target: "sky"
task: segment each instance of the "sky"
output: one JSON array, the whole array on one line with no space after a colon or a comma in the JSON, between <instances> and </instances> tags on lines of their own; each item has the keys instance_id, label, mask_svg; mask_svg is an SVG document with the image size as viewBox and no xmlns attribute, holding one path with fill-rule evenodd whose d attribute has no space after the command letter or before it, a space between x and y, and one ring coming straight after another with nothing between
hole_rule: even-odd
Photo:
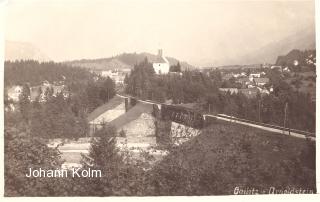
<instances>
[{"instance_id":1,"label":"sky","mask_svg":"<svg viewBox=\"0 0 320 202\"><path fill-rule=\"evenodd\" d=\"M103 0L9 0L3 4L6 6L5 23L5 40L31 43L38 48L52 60L59 61L88 58L100 58L113 56L125 52L148 52L156 54L159 48L163 49L164 54L190 63L194 65L202 65L213 64L227 56L231 58L247 52L251 52L263 46L286 37L309 26L314 26L314 1L303 0L293 1L278 0L274 1L252 1L226 0L222 1L206 0L125 0Z\"/></svg>"}]
</instances>

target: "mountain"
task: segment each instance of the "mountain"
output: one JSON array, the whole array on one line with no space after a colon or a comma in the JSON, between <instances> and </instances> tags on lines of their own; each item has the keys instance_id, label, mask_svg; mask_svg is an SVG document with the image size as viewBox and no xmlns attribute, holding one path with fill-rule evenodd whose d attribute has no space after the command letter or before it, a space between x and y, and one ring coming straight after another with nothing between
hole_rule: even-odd
<instances>
[{"instance_id":1,"label":"mountain","mask_svg":"<svg viewBox=\"0 0 320 202\"><path fill-rule=\"evenodd\" d=\"M10 61L18 60L22 60L20 59L27 60L33 60L44 61L48 61L50 60L48 56L43 53L43 52L33 45L29 43L21 42L9 41L5 41L5 60L12 60Z\"/></svg>"},{"instance_id":2,"label":"mountain","mask_svg":"<svg viewBox=\"0 0 320 202\"><path fill-rule=\"evenodd\" d=\"M307 50L303 51L295 49L294 49L287 54L282 56L278 56L276 63L276 65L286 66L293 67L296 60L298 62L297 65L304 66L315 67L316 61L316 50Z\"/></svg>"},{"instance_id":3,"label":"mountain","mask_svg":"<svg viewBox=\"0 0 320 202\"><path fill-rule=\"evenodd\" d=\"M87 59L68 61L64 63L71 65L72 66L77 66L86 68L103 70L122 69L133 68L134 65L139 63L141 62L146 58L151 62L155 61L157 57L157 55L152 54L144 52L142 53L125 53L112 57L108 58L92 59ZM182 70L190 69L194 69L195 67L187 63L188 62L179 61L182 68ZM166 57L171 65L174 65L178 63L178 60L172 57Z\"/></svg>"},{"instance_id":4,"label":"mountain","mask_svg":"<svg viewBox=\"0 0 320 202\"><path fill-rule=\"evenodd\" d=\"M278 55L286 55L290 51L294 49L304 50L308 50L315 49L315 31L314 27L309 27L305 29L297 32L287 37L277 41L275 41L250 53L244 55L240 57L233 60L233 64L254 64L269 63L273 64L276 62Z\"/></svg>"}]
</instances>

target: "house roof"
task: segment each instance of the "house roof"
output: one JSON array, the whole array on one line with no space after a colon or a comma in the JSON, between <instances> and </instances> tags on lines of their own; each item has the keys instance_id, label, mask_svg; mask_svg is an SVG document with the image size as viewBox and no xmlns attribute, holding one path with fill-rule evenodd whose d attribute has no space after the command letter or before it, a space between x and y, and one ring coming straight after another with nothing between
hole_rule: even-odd
<instances>
[{"instance_id":1,"label":"house roof","mask_svg":"<svg viewBox=\"0 0 320 202\"><path fill-rule=\"evenodd\" d=\"M268 83L269 82L269 78L254 78L254 82L259 83Z\"/></svg>"},{"instance_id":2,"label":"house roof","mask_svg":"<svg viewBox=\"0 0 320 202\"><path fill-rule=\"evenodd\" d=\"M123 98L117 97L119 96L114 96L113 98L103 105L97 108L92 112L88 115L87 119L89 122L92 121L98 117L105 112L109 110L114 108L119 105L123 102L124 102Z\"/></svg>"},{"instance_id":3,"label":"house roof","mask_svg":"<svg viewBox=\"0 0 320 202\"><path fill-rule=\"evenodd\" d=\"M109 124L113 126L117 129L120 129L122 125L123 126L135 120L143 113L147 113L151 114L153 110L153 106L152 105L138 102L135 106L130 109L129 111L115 119L108 123Z\"/></svg>"},{"instance_id":4,"label":"house roof","mask_svg":"<svg viewBox=\"0 0 320 202\"><path fill-rule=\"evenodd\" d=\"M250 98L254 98L257 94L259 91L259 89L255 88L250 88L246 89L239 89L239 93L240 92L246 96L246 97Z\"/></svg>"},{"instance_id":5,"label":"house roof","mask_svg":"<svg viewBox=\"0 0 320 202\"><path fill-rule=\"evenodd\" d=\"M9 94L15 93L20 90L21 92L23 88L22 86L13 86L9 88L7 88L8 95Z\"/></svg>"},{"instance_id":6,"label":"house roof","mask_svg":"<svg viewBox=\"0 0 320 202\"><path fill-rule=\"evenodd\" d=\"M236 81L241 82L250 82L250 79L247 77L242 77L244 78L240 78Z\"/></svg>"},{"instance_id":7,"label":"house roof","mask_svg":"<svg viewBox=\"0 0 320 202\"><path fill-rule=\"evenodd\" d=\"M238 89L236 88L219 88L220 91L228 92L228 90L231 94L234 93L238 93Z\"/></svg>"},{"instance_id":8,"label":"house roof","mask_svg":"<svg viewBox=\"0 0 320 202\"><path fill-rule=\"evenodd\" d=\"M32 100L36 100L38 96L39 97L41 93L41 86L33 86L35 87L31 87L30 90L30 99Z\"/></svg>"},{"instance_id":9,"label":"house roof","mask_svg":"<svg viewBox=\"0 0 320 202\"><path fill-rule=\"evenodd\" d=\"M161 57L156 57L156 59L152 62L155 63L166 63L166 61Z\"/></svg>"}]
</instances>

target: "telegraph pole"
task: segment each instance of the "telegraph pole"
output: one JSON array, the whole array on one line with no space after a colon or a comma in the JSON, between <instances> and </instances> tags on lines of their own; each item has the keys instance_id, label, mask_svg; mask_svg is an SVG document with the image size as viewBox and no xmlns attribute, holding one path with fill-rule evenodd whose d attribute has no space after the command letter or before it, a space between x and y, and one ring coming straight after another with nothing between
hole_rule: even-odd
<instances>
[{"instance_id":1,"label":"telegraph pole","mask_svg":"<svg viewBox=\"0 0 320 202\"><path fill-rule=\"evenodd\" d=\"M285 105L284 114L285 112L284 119L284 128L286 128L287 115L288 107L288 102L286 102ZM289 136L290 134L290 128L289 130Z\"/></svg>"},{"instance_id":2,"label":"telegraph pole","mask_svg":"<svg viewBox=\"0 0 320 202\"><path fill-rule=\"evenodd\" d=\"M107 88L107 98L109 102L109 88Z\"/></svg>"},{"instance_id":3,"label":"telegraph pole","mask_svg":"<svg viewBox=\"0 0 320 202\"><path fill-rule=\"evenodd\" d=\"M259 107L259 122L261 122L261 101L260 99L258 103Z\"/></svg>"}]
</instances>

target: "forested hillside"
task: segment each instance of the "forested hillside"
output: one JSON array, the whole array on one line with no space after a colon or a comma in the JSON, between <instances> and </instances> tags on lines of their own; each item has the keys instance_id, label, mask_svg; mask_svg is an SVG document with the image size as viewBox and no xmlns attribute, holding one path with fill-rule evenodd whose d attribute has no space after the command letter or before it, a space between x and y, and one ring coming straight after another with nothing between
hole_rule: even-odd
<instances>
[{"instance_id":1,"label":"forested hillside","mask_svg":"<svg viewBox=\"0 0 320 202\"><path fill-rule=\"evenodd\" d=\"M12 61L6 61L4 65L4 73L5 75L4 80L5 86L20 85L24 85L22 84L28 83L32 86L37 85L46 80L51 83L55 81L64 81L69 84L70 83L80 83L92 80L94 76L86 70L80 68L72 67L66 65L61 63L47 62L40 62L32 60L22 60L18 61L10 62Z\"/></svg>"},{"instance_id":2,"label":"forested hillside","mask_svg":"<svg viewBox=\"0 0 320 202\"><path fill-rule=\"evenodd\" d=\"M77 60L65 62L67 64L74 66L78 66L93 69L107 70L120 69L129 68L133 68L133 66L140 63L144 61L145 57L146 58L151 62L156 60L157 56L149 53L124 53L110 58L93 59L89 59ZM194 69L194 67L186 62L180 61L181 67L183 70L190 69ZM166 57L171 65L176 65L179 61L176 59L172 57Z\"/></svg>"},{"instance_id":3,"label":"forested hillside","mask_svg":"<svg viewBox=\"0 0 320 202\"><path fill-rule=\"evenodd\" d=\"M314 71L315 71L316 65L315 67L316 54L316 50L307 50L303 51L295 49L293 50L292 50L288 53L287 54L282 56L278 56L277 60L276 61L276 65L287 66L294 70L294 66L301 66L299 67L301 68L305 67L303 68L309 67L309 70ZM299 62L295 65L294 62L296 61Z\"/></svg>"}]
</instances>

